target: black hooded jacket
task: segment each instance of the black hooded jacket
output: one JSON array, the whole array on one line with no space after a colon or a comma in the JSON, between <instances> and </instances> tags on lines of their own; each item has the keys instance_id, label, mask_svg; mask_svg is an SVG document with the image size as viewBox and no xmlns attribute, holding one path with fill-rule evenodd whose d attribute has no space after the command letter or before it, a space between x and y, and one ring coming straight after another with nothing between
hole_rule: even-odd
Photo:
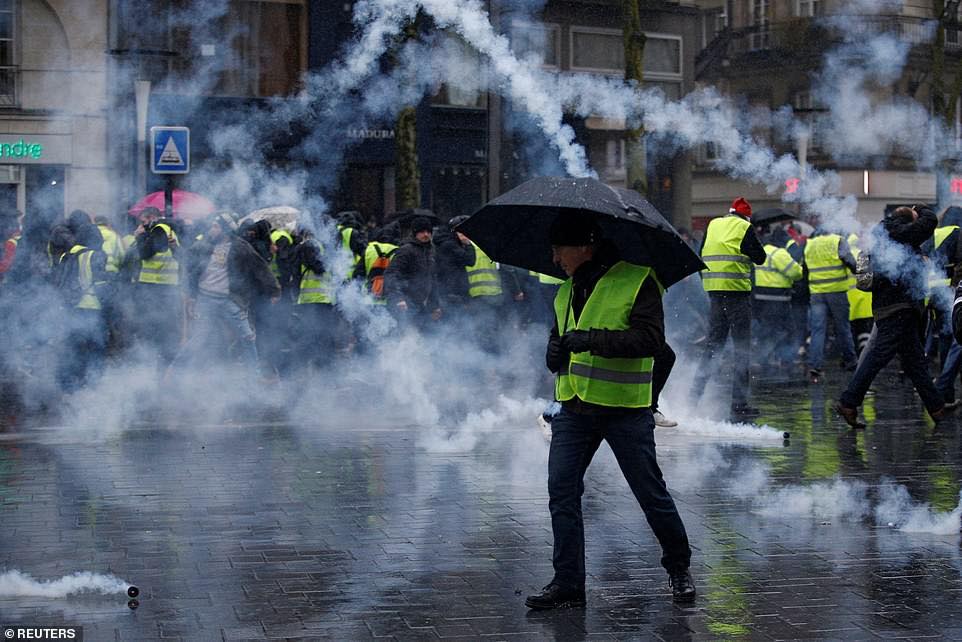
<instances>
[{"instance_id":1,"label":"black hooded jacket","mask_svg":"<svg viewBox=\"0 0 962 642\"><path fill-rule=\"evenodd\" d=\"M938 223L937 217L929 207L916 206L918 216L916 220L906 217L887 216L872 232L887 238L892 242L900 244L909 252L912 260L900 262L898 275L885 274L882 265L878 269L873 264L873 317L877 321L906 308L921 311L926 289L926 271L922 256L921 246L931 237ZM884 238L880 242L886 242Z\"/></svg>"},{"instance_id":2,"label":"black hooded jacket","mask_svg":"<svg viewBox=\"0 0 962 642\"><path fill-rule=\"evenodd\" d=\"M421 243L412 238L399 247L385 272L384 281L385 294L392 309L399 301L404 301L415 311L431 311L439 307L435 257L435 252L432 242Z\"/></svg>"}]
</instances>

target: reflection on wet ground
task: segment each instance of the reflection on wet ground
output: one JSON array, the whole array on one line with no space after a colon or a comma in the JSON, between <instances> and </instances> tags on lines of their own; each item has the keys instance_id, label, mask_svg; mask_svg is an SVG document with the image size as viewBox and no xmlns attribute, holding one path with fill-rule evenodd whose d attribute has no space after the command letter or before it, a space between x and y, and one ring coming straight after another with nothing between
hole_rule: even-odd
<instances>
[{"instance_id":1,"label":"reflection on wet ground","mask_svg":"<svg viewBox=\"0 0 962 642\"><path fill-rule=\"evenodd\" d=\"M662 466L696 548L692 567L701 595L691 608L671 604L657 545L607 449L601 449L586 479L588 606L580 610L528 613L522 599L551 579L551 536L546 493L546 442L527 414L490 428L469 452L446 446L442 437L458 433L395 424L359 413L354 426L240 420L218 427L132 425L126 430L97 435L68 427L0 433L0 570L16 569L46 581L81 571L114 575L141 587L140 609L128 610L125 594L0 598L0 624L81 624L91 640L322 638L437 638L790 639L962 638L959 531L960 441L957 421L935 426L925 418L910 385L888 374L863 409L870 428L853 434L829 410L841 380L820 385L762 385L755 389L765 424L791 433L791 441L724 435L724 426L707 435L693 418L657 433Z\"/></svg>"}]
</instances>

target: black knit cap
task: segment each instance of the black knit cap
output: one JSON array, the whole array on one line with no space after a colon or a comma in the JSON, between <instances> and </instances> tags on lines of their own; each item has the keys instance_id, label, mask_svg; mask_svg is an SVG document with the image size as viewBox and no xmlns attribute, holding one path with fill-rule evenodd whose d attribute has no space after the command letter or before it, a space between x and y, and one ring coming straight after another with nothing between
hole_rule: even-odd
<instances>
[{"instance_id":1,"label":"black knit cap","mask_svg":"<svg viewBox=\"0 0 962 642\"><path fill-rule=\"evenodd\" d=\"M415 216L411 222L411 230L414 235L422 231L433 231L433 226L430 218L423 216Z\"/></svg>"},{"instance_id":2,"label":"black knit cap","mask_svg":"<svg viewBox=\"0 0 962 642\"><path fill-rule=\"evenodd\" d=\"M594 216L585 212L566 210L560 212L551 225L549 236L551 245L556 246L580 246L591 245L601 240L601 230Z\"/></svg>"}]
</instances>

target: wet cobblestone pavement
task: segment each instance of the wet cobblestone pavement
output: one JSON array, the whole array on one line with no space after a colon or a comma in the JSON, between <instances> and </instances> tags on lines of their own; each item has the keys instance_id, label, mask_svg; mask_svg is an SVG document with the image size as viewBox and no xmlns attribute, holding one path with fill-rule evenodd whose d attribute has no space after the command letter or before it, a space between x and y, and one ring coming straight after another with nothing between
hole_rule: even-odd
<instances>
[{"instance_id":1,"label":"wet cobblestone pavement","mask_svg":"<svg viewBox=\"0 0 962 642\"><path fill-rule=\"evenodd\" d=\"M528 612L522 599L551 579L551 536L546 493L546 445L527 404L520 404L511 420L489 427L473 448L461 448L419 425L399 425L356 409L349 425L244 418L219 426L133 425L122 431L96 435L70 427L12 427L0 433L0 570L16 569L45 581L81 571L114 575L141 587L140 609L128 610L125 595L84 594L60 598L0 597L0 624L83 625L87 640L406 639L757 639L962 639L962 585L958 510L962 453L957 419L936 427L926 419L909 384L887 372L864 407L869 429L854 434L829 410L843 378L835 373L822 386L765 384L755 389L764 424L792 433L786 444L768 432L757 437L685 417L680 428L657 430L661 463L690 535L699 597L693 606L672 605L656 543L606 447L600 450L586 480L587 608L555 612Z\"/></svg>"}]
</instances>

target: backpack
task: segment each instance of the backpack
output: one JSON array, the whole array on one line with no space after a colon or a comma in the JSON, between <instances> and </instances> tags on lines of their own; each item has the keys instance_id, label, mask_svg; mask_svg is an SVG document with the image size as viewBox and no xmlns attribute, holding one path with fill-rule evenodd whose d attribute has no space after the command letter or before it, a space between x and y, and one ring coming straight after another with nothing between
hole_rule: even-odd
<instances>
[{"instance_id":1,"label":"backpack","mask_svg":"<svg viewBox=\"0 0 962 642\"><path fill-rule=\"evenodd\" d=\"M859 253L856 262L856 268L855 277L857 289L864 292L873 292L874 275L870 253L863 251Z\"/></svg>"},{"instance_id":2,"label":"backpack","mask_svg":"<svg viewBox=\"0 0 962 642\"><path fill-rule=\"evenodd\" d=\"M384 299L384 274L398 248L394 248L384 253L379 245L373 245L378 257L372 263L371 268L368 274L368 282L369 290L375 299Z\"/></svg>"}]
</instances>

